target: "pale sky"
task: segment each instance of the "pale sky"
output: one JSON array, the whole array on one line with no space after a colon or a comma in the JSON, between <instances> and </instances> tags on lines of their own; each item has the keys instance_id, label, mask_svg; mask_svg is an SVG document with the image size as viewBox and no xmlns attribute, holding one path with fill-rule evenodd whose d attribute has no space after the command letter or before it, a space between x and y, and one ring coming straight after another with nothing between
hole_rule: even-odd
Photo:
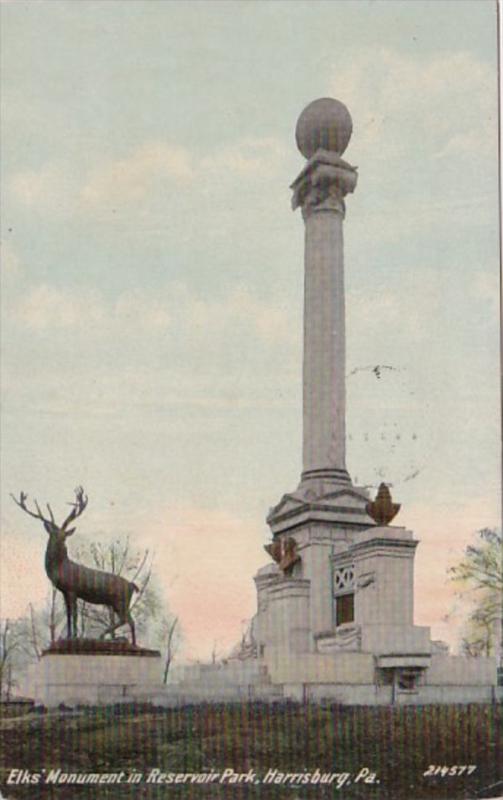
<instances>
[{"instance_id":1,"label":"pale sky","mask_svg":"<svg viewBox=\"0 0 503 800\"><path fill-rule=\"evenodd\" d=\"M320 96L342 99L353 115L354 133L344 157L360 171L357 191L348 198L345 226L348 388L348 468L361 484L391 483L402 510L396 522L412 529L421 542L416 557L416 622L433 626L433 637L456 638L441 622L451 603L445 574L479 527L499 525L499 427L496 5L488 0L285 2L125 2L18 2L2 3L3 322L2 549L1 616L22 615L29 601L41 602L49 585L42 566L46 533L13 505L8 493L23 490L63 512L76 484L83 484L91 499L74 540L130 533L137 545L155 547L158 576L185 632L186 657L208 657L215 641L222 652L241 636L242 621L255 613L253 573L266 562L267 510L297 486L301 469L301 408L303 229L301 215L290 210L290 185L304 165L294 141L295 122L305 105ZM377 379L370 368L378 364L394 367Z\"/></svg>"}]
</instances>

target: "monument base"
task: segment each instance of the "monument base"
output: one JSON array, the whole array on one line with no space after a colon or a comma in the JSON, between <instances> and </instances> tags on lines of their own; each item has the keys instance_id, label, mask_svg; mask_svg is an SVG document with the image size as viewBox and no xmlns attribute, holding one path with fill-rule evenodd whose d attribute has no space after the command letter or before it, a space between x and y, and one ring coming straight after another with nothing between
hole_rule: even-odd
<instances>
[{"instance_id":1,"label":"monument base","mask_svg":"<svg viewBox=\"0 0 503 800\"><path fill-rule=\"evenodd\" d=\"M162 691L162 659L159 651L135 646L126 641L112 641L79 639L73 640L60 640L44 651L33 676L35 700L48 707L85 705L107 705L116 703L150 701Z\"/></svg>"},{"instance_id":2,"label":"monument base","mask_svg":"<svg viewBox=\"0 0 503 800\"><path fill-rule=\"evenodd\" d=\"M349 652L338 651L293 654L286 650L271 647L265 657L231 661L221 664L198 664L175 668L164 694L157 699L160 706L175 707L190 703L213 702L282 702L288 701L350 705L408 705L492 703L502 696L496 685L496 661L491 658L468 659L434 650L428 657L388 655L378 658L371 653L356 650Z\"/></svg>"}]
</instances>

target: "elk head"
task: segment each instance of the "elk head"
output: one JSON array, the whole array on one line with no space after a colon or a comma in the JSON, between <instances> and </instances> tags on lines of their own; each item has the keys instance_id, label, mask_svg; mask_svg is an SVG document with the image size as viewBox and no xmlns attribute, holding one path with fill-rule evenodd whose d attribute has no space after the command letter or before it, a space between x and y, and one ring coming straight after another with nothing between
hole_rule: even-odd
<instances>
[{"instance_id":1,"label":"elk head","mask_svg":"<svg viewBox=\"0 0 503 800\"><path fill-rule=\"evenodd\" d=\"M88 502L88 497L86 496L82 487L75 488L75 502L69 503L73 508L61 525L56 523L51 507L47 502L47 506L49 517L44 516L37 501L34 499L35 512L29 509L26 503L28 496L25 492L20 492L19 499L11 495L17 505L24 511L31 516L42 521L45 529L51 540L58 543L59 545L63 545L66 538L74 533L76 528L67 528L71 523L84 512Z\"/></svg>"}]
</instances>

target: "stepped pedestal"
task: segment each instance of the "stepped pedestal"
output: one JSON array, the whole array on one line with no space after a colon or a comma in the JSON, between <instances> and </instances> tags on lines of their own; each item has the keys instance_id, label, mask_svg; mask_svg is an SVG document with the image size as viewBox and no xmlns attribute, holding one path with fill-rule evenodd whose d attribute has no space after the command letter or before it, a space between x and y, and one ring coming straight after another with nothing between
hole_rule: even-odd
<instances>
[{"instance_id":1,"label":"stepped pedestal","mask_svg":"<svg viewBox=\"0 0 503 800\"><path fill-rule=\"evenodd\" d=\"M62 704L69 706L82 705L105 705L122 702L147 701L162 690L162 660L159 651L132 646L129 642L79 639L75 640L60 640L44 651L33 676L35 700L50 708Z\"/></svg>"}]
</instances>

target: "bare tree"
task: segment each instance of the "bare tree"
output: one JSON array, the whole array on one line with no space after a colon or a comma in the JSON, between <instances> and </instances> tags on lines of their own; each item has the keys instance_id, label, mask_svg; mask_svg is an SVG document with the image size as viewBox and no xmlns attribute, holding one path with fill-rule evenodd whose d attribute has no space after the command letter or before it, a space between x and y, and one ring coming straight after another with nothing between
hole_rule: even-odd
<instances>
[{"instance_id":1,"label":"bare tree","mask_svg":"<svg viewBox=\"0 0 503 800\"><path fill-rule=\"evenodd\" d=\"M23 638L23 632L19 621L14 621L6 619L0 622L0 697L10 699L12 689L15 684L14 673L15 675L16 657L21 650Z\"/></svg>"},{"instance_id":2,"label":"bare tree","mask_svg":"<svg viewBox=\"0 0 503 800\"><path fill-rule=\"evenodd\" d=\"M222 656L222 652L218 648L218 640L214 639L213 644L211 652L211 662L213 665L217 664L220 660Z\"/></svg>"},{"instance_id":3,"label":"bare tree","mask_svg":"<svg viewBox=\"0 0 503 800\"><path fill-rule=\"evenodd\" d=\"M42 653L42 644L40 640L40 634L37 627L36 613L32 603L29 603L29 640L37 660L40 660Z\"/></svg>"},{"instance_id":4,"label":"bare tree","mask_svg":"<svg viewBox=\"0 0 503 800\"><path fill-rule=\"evenodd\" d=\"M63 616L63 610L61 607L58 615L58 593L55 587L52 585L50 595L48 619L49 637L50 643L53 644L56 640L56 635L57 627Z\"/></svg>"},{"instance_id":5,"label":"bare tree","mask_svg":"<svg viewBox=\"0 0 503 800\"><path fill-rule=\"evenodd\" d=\"M242 620L243 629L240 641L233 646L229 654L229 658L244 660L256 657L258 649L255 633L255 625L256 627L255 617Z\"/></svg>"},{"instance_id":6,"label":"bare tree","mask_svg":"<svg viewBox=\"0 0 503 800\"><path fill-rule=\"evenodd\" d=\"M178 617L172 617L166 614L161 619L159 630L159 643L160 647L164 652L164 662L163 683L167 683L170 668L179 646L181 640L178 622Z\"/></svg>"},{"instance_id":7,"label":"bare tree","mask_svg":"<svg viewBox=\"0 0 503 800\"><path fill-rule=\"evenodd\" d=\"M58 633L63 629L65 614L62 597L55 587L51 585L51 590L47 596L45 606L41 608L35 608L33 604L29 603L27 619L21 621L24 632L23 641L23 647L29 658L39 660L44 650L58 639Z\"/></svg>"},{"instance_id":8,"label":"bare tree","mask_svg":"<svg viewBox=\"0 0 503 800\"><path fill-rule=\"evenodd\" d=\"M114 575L124 577L139 588L129 609L134 613L137 628L141 632L145 632L149 622L157 613L162 604L153 577L153 557L148 549L133 549L128 536L108 542L94 541L89 544L80 546L76 551L76 556L85 563ZM78 626L80 635L98 635L113 626L114 614L112 609L102 606L90 605L82 600L79 605ZM115 630L110 630L111 637L115 639Z\"/></svg>"},{"instance_id":9,"label":"bare tree","mask_svg":"<svg viewBox=\"0 0 503 800\"><path fill-rule=\"evenodd\" d=\"M163 681L167 682L170 669L182 639L179 618L169 613L158 589L153 568L154 558L148 549L136 549L132 546L128 536L108 543L94 542L78 551L79 558L114 574L122 575L135 582L139 590L131 607L134 612L138 630L151 645L159 648L164 658ZM82 604L79 615L81 630L88 633L98 632L109 625L108 609Z\"/></svg>"}]
</instances>

